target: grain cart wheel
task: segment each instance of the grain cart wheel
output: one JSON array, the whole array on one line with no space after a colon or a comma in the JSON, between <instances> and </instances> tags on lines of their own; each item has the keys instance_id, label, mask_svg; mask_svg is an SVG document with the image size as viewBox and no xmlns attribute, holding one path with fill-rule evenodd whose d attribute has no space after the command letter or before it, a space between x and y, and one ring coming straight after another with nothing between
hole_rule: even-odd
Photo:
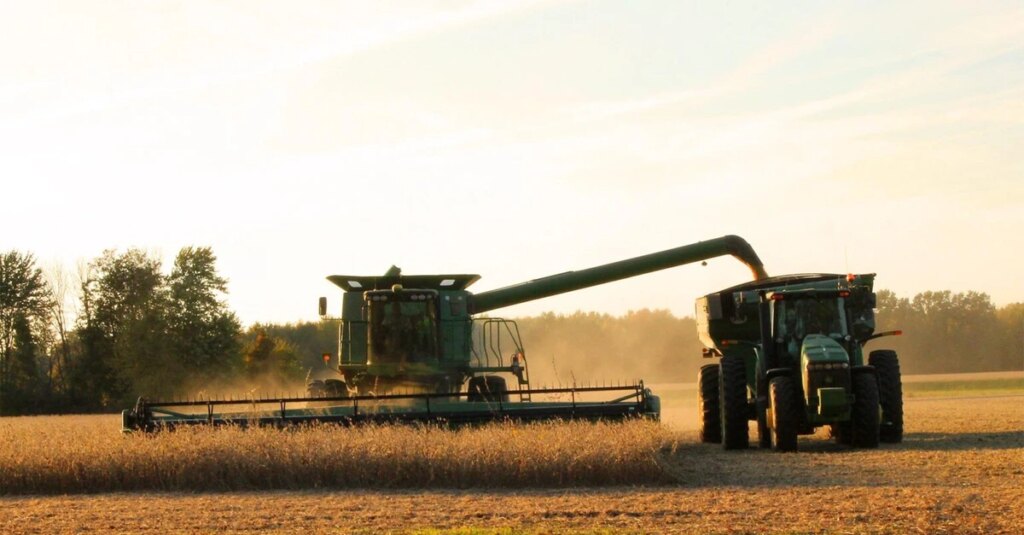
<instances>
[{"instance_id":1,"label":"grain cart wheel","mask_svg":"<svg viewBox=\"0 0 1024 535\"><path fill-rule=\"evenodd\" d=\"M800 418L797 394L791 377L785 376L779 376L771 379L769 386L772 416L772 444L777 451L788 452L797 451L797 430Z\"/></svg>"},{"instance_id":2,"label":"grain cart wheel","mask_svg":"<svg viewBox=\"0 0 1024 535\"><path fill-rule=\"evenodd\" d=\"M838 444L847 445L847 446L851 445L852 430L851 429L850 422L842 422L829 425L829 437L835 439Z\"/></svg>"},{"instance_id":3,"label":"grain cart wheel","mask_svg":"<svg viewBox=\"0 0 1024 535\"><path fill-rule=\"evenodd\" d=\"M851 413L851 427L852 433L851 442L854 447L867 448L877 448L879 444L879 404L878 385L875 377L869 373L857 373L852 376L852 385L855 398Z\"/></svg>"},{"instance_id":4,"label":"grain cart wheel","mask_svg":"<svg viewBox=\"0 0 1024 535\"><path fill-rule=\"evenodd\" d=\"M757 409L758 413L757 418L758 444L760 448L767 449L772 447L772 438L770 429L767 422L767 407L762 407L759 402Z\"/></svg>"},{"instance_id":5,"label":"grain cart wheel","mask_svg":"<svg viewBox=\"0 0 1024 535\"><path fill-rule=\"evenodd\" d=\"M744 449L749 447L746 366L743 358L734 356L724 356L721 360L719 375L719 388L722 440L725 449Z\"/></svg>"},{"instance_id":6,"label":"grain cart wheel","mask_svg":"<svg viewBox=\"0 0 1024 535\"><path fill-rule=\"evenodd\" d=\"M895 351L889 350L878 350L870 352L869 364L875 368L878 387L879 398L882 412L879 434L880 441L887 443L898 443L902 441L903 435L903 403L901 373L897 355Z\"/></svg>"},{"instance_id":7,"label":"grain cart wheel","mask_svg":"<svg viewBox=\"0 0 1024 535\"><path fill-rule=\"evenodd\" d=\"M722 439L719 394L719 364L710 364L701 367L698 376L698 403L700 422L698 431L701 442L710 443L721 443Z\"/></svg>"},{"instance_id":8,"label":"grain cart wheel","mask_svg":"<svg viewBox=\"0 0 1024 535\"><path fill-rule=\"evenodd\" d=\"M764 368L764 363L762 359L758 359L756 370L756 397L755 404L758 438L758 444L761 449L770 449L772 445L771 431L768 425L768 383L766 374Z\"/></svg>"}]
</instances>

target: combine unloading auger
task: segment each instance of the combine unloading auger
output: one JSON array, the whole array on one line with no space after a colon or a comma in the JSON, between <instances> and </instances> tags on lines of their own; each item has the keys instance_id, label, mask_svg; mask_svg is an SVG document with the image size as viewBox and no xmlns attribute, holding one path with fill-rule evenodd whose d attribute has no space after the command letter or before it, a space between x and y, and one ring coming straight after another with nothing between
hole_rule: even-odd
<instances>
[{"instance_id":1,"label":"combine unloading auger","mask_svg":"<svg viewBox=\"0 0 1024 535\"><path fill-rule=\"evenodd\" d=\"M749 244L737 235L714 239L591 268L553 275L474 295L466 289L481 277L467 274L403 275L394 267L382 276L331 276L327 279L344 290L339 330L338 365L334 377L311 381L305 397L154 402L141 398L135 408L123 411L123 429L148 431L169 427L198 424L275 425L315 422L399 422L422 421L464 423L503 419L526 421L545 419L617 419L642 416L659 418L660 400L639 382L628 385L538 389L531 387L526 355L514 321L491 317L473 318L474 314L730 254L748 266L756 281L768 277L761 262ZM321 297L320 314L326 317L326 300ZM517 384L509 389L507 377Z\"/></svg>"}]
</instances>

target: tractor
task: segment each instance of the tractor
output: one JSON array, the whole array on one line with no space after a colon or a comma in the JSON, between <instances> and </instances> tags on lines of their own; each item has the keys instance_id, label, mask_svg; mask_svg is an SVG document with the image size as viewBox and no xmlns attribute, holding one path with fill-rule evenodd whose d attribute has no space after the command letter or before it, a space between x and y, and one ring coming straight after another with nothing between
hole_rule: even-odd
<instances>
[{"instance_id":1,"label":"tractor","mask_svg":"<svg viewBox=\"0 0 1024 535\"><path fill-rule=\"evenodd\" d=\"M721 443L725 449L746 449L749 445L748 421L756 421L759 447L783 451L797 451L799 435L813 434L818 427L829 426L830 435L842 444L860 448L876 448L880 442L897 443L903 439L902 383L898 356L893 350L879 349L870 352L865 360L865 345L879 337L902 334L898 331L875 332L874 312L876 297L872 290L875 274L805 274L773 277L742 284L701 297L696 302L697 327L705 358L718 358L720 362L702 366L698 374L699 436L704 443Z\"/></svg>"}]
</instances>

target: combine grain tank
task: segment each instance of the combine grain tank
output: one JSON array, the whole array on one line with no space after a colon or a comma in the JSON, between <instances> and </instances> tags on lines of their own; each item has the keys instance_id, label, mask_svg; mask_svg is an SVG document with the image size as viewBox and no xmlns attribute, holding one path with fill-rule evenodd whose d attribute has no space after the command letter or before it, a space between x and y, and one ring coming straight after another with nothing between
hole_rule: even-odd
<instances>
[{"instance_id":1,"label":"combine grain tank","mask_svg":"<svg viewBox=\"0 0 1024 535\"><path fill-rule=\"evenodd\" d=\"M544 389L531 387L527 354L514 321L481 315L496 309L730 254L751 268L755 280L767 277L760 260L747 242L736 236L723 237L582 270L565 272L474 295L468 288L481 277L469 274L405 275L395 266L381 276L332 275L327 279L343 290L337 356L328 356L336 365L333 375L312 380L304 397L155 403L141 398L135 408L123 412L123 428L148 430L185 424L285 424L316 421L356 422L371 421L436 421L456 423L500 419L531 420L555 418L613 419L643 416L658 418L660 401L640 382L617 386ZM320 298L320 315L328 320L326 298Z\"/></svg>"}]
</instances>

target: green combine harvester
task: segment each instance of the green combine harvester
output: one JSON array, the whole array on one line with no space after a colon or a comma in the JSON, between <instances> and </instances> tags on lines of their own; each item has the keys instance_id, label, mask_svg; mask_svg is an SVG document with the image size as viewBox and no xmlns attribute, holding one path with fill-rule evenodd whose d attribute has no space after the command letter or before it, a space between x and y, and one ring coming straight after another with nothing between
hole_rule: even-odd
<instances>
[{"instance_id":1,"label":"green combine harvester","mask_svg":"<svg viewBox=\"0 0 1024 535\"><path fill-rule=\"evenodd\" d=\"M874 312L876 297L873 291L874 275L806 274L766 278L726 289L698 299L696 305L698 329L706 357L720 357L719 363L702 366L698 376L700 436L704 442L721 443L727 450L748 448L748 421L756 421L759 446L784 451L796 451L798 435L812 434L816 428L827 425L836 441L856 447L875 448L880 442L899 443L903 435L902 383L898 358L893 350L874 350L865 358L865 344L885 335L898 335L901 331L875 332Z\"/></svg>"},{"instance_id":2,"label":"green combine harvester","mask_svg":"<svg viewBox=\"0 0 1024 535\"><path fill-rule=\"evenodd\" d=\"M183 425L284 425L313 422L422 422L467 423L503 419L526 421L549 419L616 419L660 416L660 401L641 381L626 385L559 388L533 388L530 383L528 360L515 321L481 315L496 309L730 254L748 266L757 280L768 277L759 258L747 242L738 236L723 237L582 270L562 273L476 294L466 290L481 277L466 274L406 276L395 266L381 276L332 275L327 279L343 290L336 367L330 376L311 379L303 397L174 401L151 401L141 397L134 408L123 411L123 430L151 431ZM320 298L320 315L328 319L326 298ZM327 354L325 360L335 362L335 356Z\"/></svg>"}]
</instances>

